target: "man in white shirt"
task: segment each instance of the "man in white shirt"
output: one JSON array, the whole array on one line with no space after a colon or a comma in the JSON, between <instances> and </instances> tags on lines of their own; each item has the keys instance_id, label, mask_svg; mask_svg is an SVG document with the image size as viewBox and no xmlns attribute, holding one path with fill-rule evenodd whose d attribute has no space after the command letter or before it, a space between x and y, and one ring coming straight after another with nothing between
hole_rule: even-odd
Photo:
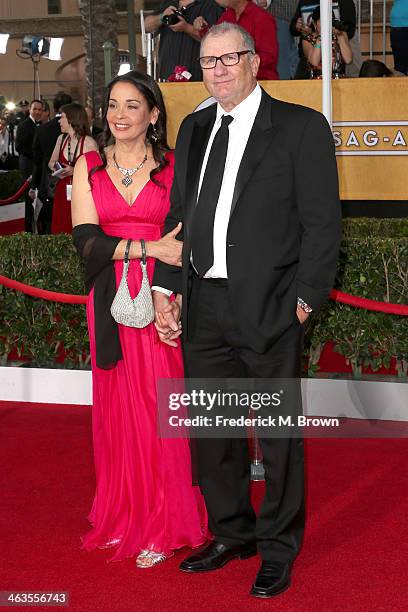
<instances>
[{"instance_id":1,"label":"man in white shirt","mask_svg":"<svg viewBox=\"0 0 408 612\"><path fill-rule=\"evenodd\" d=\"M227 379L293 379L295 388L293 412L300 410L299 380L304 320L326 300L334 279L341 230L337 172L332 134L324 116L310 109L271 99L255 81L260 62L251 37L238 25L225 23L213 27L202 41L200 56L204 84L218 103L187 117L181 125L176 146L175 174L165 232L183 221L184 239L182 270L156 262L153 290L157 330L162 341L173 346L182 331L186 374L188 378ZM264 598L274 596L289 587L292 564L300 548L304 526L303 440L294 437L276 438L259 436L265 470L266 492L257 518L249 500L250 463L247 441L243 438L220 438L210 431L205 439L196 439L198 480L206 502L213 541L201 551L183 561L180 567L185 572L204 572L219 569L234 558L246 559L258 552L263 560L250 594ZM182 330L179 321L182 302ZM167 294L177 295L173 302Z\"/></svg>"}]
</instances>

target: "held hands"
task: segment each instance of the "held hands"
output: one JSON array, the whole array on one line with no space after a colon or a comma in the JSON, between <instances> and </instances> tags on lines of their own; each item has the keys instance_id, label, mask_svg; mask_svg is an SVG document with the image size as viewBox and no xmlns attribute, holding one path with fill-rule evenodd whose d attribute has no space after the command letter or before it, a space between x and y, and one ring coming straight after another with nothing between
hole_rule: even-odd
<instances>
[{"instance_id":1,"label":"held hands","mask_svg":"<svg viewBox=\"0 0 408 612\"><path fill-rule=\"evenodd\" d=\"M176 240L176 236L180 233L182 226L181 221L174 229L163 236L159 241L151 243L150 244L148 255L152 256L166 264L181 267L182 263L182 254L183 242Z\"/></svg>"},{"instance_id":2,"label":"held hands","mask_svg":"<svg viewBox=\"0 0 408 612\"><path fill-rule=\"evenodd\" d=\"M152 292L155 311L155 326L161 341L169 346L176 347L178 346L176 339L180 336L182 332L180 319L182 298L179 294L173 302L164 294L158 291L154 291Z\"/></svg>"}]
</instances>

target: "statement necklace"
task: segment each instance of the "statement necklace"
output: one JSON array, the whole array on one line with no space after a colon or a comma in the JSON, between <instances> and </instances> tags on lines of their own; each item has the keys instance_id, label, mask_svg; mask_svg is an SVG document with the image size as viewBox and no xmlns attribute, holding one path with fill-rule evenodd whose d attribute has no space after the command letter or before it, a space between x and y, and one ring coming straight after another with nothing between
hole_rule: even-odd
<instances>
[{"instance_id":1,"label":"statement necklace","mask_svg":"<svg viewBox=\"0 0 408 612\"><path fill-rule=\"evenodd\" d=\"M119 165L116 160L115 153L113 153L113 159L114 165L124 177L121 181L127 189L133 182L131 176L143 167L147 160L147 149L144 157L143 160L139 163L137 167L128 169L120 166Z\"/></svg>"}]
</instances>

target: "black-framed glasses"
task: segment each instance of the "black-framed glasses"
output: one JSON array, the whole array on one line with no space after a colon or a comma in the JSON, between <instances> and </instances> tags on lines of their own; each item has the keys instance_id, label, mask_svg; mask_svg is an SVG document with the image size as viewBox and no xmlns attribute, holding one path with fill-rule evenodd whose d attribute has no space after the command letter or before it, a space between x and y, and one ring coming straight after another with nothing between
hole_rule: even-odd
<instances>
[{"instance_id":1,"label":"black-framed glasses","mask_svg":"<svg viewBox=\"0 0 408 612\"><path fill-rule=\"evenodd\" d=\"M249 53L253 53L253 50L242 50L244 51L233 52L224 54L220 56L204 56L199 58L200 65L202 69L212 69L216 67L218 60L220 60L224 66L232 66L238 64L240 61L241 56L245 55Z\"/></svg>"}]
</instances>

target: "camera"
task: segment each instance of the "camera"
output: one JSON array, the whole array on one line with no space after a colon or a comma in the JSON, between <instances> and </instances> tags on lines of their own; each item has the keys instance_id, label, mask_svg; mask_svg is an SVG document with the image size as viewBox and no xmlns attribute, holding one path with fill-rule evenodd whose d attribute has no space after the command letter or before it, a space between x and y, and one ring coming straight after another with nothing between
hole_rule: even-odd
<instances>
[{"instance_id":1,"label":"camera","mask_svg":"<svg viewBox=\"0 0 408 612\"><path fill-rule=\"evenodd\" d=\"M163 16L162 21L163 24L169 26L176 25L179 21L179 17L185 18L187 10L187 7L181 7L175 11L171 14Z\"/></svg>"},{"instance_id":2,"label":"camera","mask_svg":"<svg viewBox=\"0 0 408 612\"><path fill-rule=\"evenodd\" d=\"M340 20L334 19L332 24L334 28L338 30L343 32L347 32L348 28L347 24L344 22Z\"/></svg>"}]
</instances>

